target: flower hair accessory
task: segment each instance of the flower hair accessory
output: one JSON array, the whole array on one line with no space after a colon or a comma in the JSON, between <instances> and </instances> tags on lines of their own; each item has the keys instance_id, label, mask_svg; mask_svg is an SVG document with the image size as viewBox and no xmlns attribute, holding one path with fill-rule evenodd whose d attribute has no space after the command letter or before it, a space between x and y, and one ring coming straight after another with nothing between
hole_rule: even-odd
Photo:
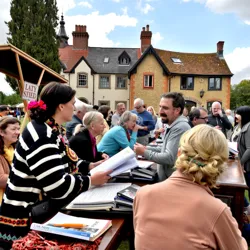
<instances>
[{"instance_id":1,"label":"flower hair accessory","mask_svg":"<svg viewBox=\"0 0 250 250\"><path fill-rule=\"evenodd\" d=\"M28 110L35 109L33 108L38 108L38 107L43 110L46 110L46 105L42 100L38 101L32 100L34 101L30 101L28 105Z\"/></svg>"}]
</instances>

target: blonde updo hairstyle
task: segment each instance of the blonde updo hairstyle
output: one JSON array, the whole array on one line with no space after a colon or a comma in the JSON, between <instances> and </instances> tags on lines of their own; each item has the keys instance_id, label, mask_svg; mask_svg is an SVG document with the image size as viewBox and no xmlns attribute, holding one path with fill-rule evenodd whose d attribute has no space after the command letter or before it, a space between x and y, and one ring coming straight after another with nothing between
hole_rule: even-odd
<instances>
[{"instance_id":1,"label":"blonde updo hairstyle","mask_svg":"<svg viewBox=\"0 0 250 250\"><path fill-rule=\"evenodd\" d=\"M79 124L76 126L74 131L73 135L75 135L80 132L81 132L85 129L89 129L94 122L98 121L98 119L102 118L103 120L103 114L97 111L91 111L87 112L84 116L82 120L83 124L84 125Z\"/></svg>"},{"instance_id":2,"label":"blonde updo hairstyle","mask_svg":"<svg viewBox=\"0 0 250 250\"><path fill-rule=\"evenodd\" d=\"M211 188L216 188L216 181L219 176L226 168L225 163L227 161L229 153L228 150L228 144L224 134L220 131L214 128L207 125L201 124L203 125L198 125L189 130L185 132L181 138L180 143L180 154L175 164L175 168L179 169L182 173L192 177L193 181L201 185L206 185Z\"/></svg>"}]
</instances>

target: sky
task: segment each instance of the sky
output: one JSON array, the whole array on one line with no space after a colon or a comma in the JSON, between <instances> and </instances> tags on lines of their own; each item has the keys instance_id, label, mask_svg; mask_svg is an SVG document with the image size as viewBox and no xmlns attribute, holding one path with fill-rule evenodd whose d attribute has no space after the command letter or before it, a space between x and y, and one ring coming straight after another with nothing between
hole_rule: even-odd
<instances>
[{"instance_id":1,"label":"sky","mask_svg":"<svg viewBox=\"0 0 250 250\"><path fill-rule=\"evenodd\" d=\"M86 25L89 36L89 46L94 47L127 47L140 48L140 32L148 23L153 34L152 39L152 44L155 48L182 52L205 53L212 53L217 51L216 45L218 41L225 41L224 48L224 56L234 76L232 78L232 84L237 84L244 79L250 79L250 0L90 0L86 1L76 0L57 0L58 10L58 16L64 15L66 31L69 38L69 44L72 44L72 33L75 29L75 25ZM8 30L4 21L10 21L10 0L0 0L0 7L1 11L0 20L0 44L6 44ZM5 76L0 73L0 90L7 94L13 93L12 90L4 80Z\"/></svg>"}]
</instances>

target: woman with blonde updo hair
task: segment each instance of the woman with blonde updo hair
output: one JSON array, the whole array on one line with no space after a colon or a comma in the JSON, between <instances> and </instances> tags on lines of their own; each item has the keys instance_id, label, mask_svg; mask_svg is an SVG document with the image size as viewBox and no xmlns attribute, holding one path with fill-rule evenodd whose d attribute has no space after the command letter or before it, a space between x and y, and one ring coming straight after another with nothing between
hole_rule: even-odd
<instances>
[{"instance_id":1,"label":"woman with blonde updo hair","mask_svg":"<svg viewBox=\"0 0 250 250\"><path fill-rule=\"evenodd\" d=\"M215 198L210 188L216 187L216 181L225 168L224 164L228 158L228 147L226 139L222 132L207 125L198 125L184 133L180 141L180 146L179 155L175 165L176 171L166 180L157 184L144 186L137 192L133 207L134 215L135 249L139 250L164 249L173 250L180 249L199 250L203 249L226 250L247 250L247 243L242 237L236 221L233 217L229 207L219 199Z\"/></svg>"},{"instance_id":2,"label":"woman with blonde updo hair","mask_svg":"<svg viewBox=\"0 0 250 250\"><path fill-rule=\"evenodd\" d=\"M82 126L81 124L77 125L74 131L73 136L69 139L70 146L75 152L78 156L80 158L90 162L96 162L97 164L101 163L99 161L104 159L108 159L110 157L102 152L98 152L96 146L96 137L101 134L105 128L104 120L103 118L103 114L97 111L88 111L84 116L82 122L83 120L83 122Z\"/></svg>"}]
</instances>

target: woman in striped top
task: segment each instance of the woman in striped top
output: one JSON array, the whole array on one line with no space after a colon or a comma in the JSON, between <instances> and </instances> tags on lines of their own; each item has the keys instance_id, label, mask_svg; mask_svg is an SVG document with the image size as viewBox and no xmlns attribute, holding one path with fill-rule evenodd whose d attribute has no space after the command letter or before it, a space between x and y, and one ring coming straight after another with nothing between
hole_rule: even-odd
<instances>
[{"instance_id":1,"label":"woman in striped top","mask_svg":"<svg viewBox=\"0 0 250 250\"><path fill-rule=\"evenodd\" d=\"M0 246L6 245L6 250L11 245L12 241L26 235L29 230L31 219L30 213L32 207L38 203L40 194L54 202L58 210L63 206L68 203L77 195L81 192L86 191L91 185L101 185L108 181L109 177L109 172L100 172L92 176L88 176L89 171L99 163L92 163L79 159L75 153L68 146L66 138L63 134L64 130L61 125L65 122L70 121L73 115L75 99L75 90L66 85L54 82L51 82L42 89L39 102L34 101L30 102L28 107L31 120L20 137L16 149L12 167L7 184L1 207L0 218Z\"/></svg>"}]
</instances>

